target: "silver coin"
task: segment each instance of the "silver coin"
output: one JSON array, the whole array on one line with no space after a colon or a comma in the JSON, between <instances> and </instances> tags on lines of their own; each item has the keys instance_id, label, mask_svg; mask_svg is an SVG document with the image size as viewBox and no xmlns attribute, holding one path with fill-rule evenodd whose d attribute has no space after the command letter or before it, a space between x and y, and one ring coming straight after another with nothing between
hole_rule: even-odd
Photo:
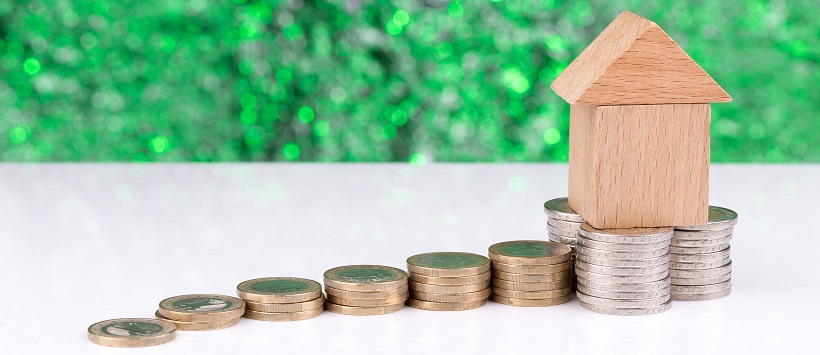
<instances>
[{"instance_id":1,"label":"silver coin","mask_svg":"<svg viewBox=\"0 0 820 355\"><path fill-rule=\"evenodd\" d=\"M649 315L661 313L669 310L672 306L671 300L659 306L640 308L627 308L607 307L595 305L583 302L580 303L582 307L593 312L611 315L637 316L642 315Z\"/></svg>"},{"instance_id":2,"label":"silver coin","mask_svg":"<svg viewBox=\"0 0 820 355\"><path fill-rule=\"evenodd\" d=\"M728 228L734 226L737 222L738 216L736 212L726 208L715 206L709 206L708 217L708 221L706 225L684 226L676 226L675 229L682 230L719 230Z\"/></svg>"},{"instance_id":3,"label":"silver coin","mask_svg":"<svg viewBox=\"0 0 820 355\"><path fill-rule=\"evenodd\" d=\"M679 239L693 239L697 240L706 239L715 239L724 237L729 235L733 233L733 227L720 230L708 231L695 231L675 230L672 238Z\"/></svg>"},{"instance_id":4,"label":"silver coin","mask_svg":"<svg viewBox=\"0 0 820 355\"><path fill-rule=\"evenodd\" d=\"M611 299L591 296L579 291L575 293L580 302L607 307L628 308L642 308L662 305L670 300L670 295L668 294L656 298L638 299Z\"/></svg>"},{"instance_id":5,"label":"silver coin","mask_svg":"<svg viewBox=\"0 0 820 355\"><path fill-rule=\"evenodd\" d=\"M641 275L661 273L669 269L668 264L663 264L655 266L629 267L627 266L603 266L587 263L578 259L575 264L576 267L586 271L600 274L613 275Z\"/></svg>"},{"instance_id":6,"label":"silver coin","mask_svg":"<svg viewBox=\"0 0 820 355\"><path fill-rule=\"evenodd\" d=\"M718 276L711 277L695 278L672 278L672 284L680 286L694 286L709 285L723 282L731 279L731 271L727 274Z\"/></svg>"},{"instance_id":7,"label":"silver coin","mask_svg":"<svg viewBox=\"0 0 820 355\"><path fill-rule=\"evenodd\" d=\"M580 230L581 223L580 222L576 222L566 221L558 219L553 219L548 221L548 224L566 230L574 231L576 232Z\"/></svg>"},{"instance_id":8,"label":"silver coin","mask_svg":"<svg viewBox=\"0 0 820 355\"><path fill-rule=\"evenodd\" d=\"M727 280L716 284L702 285L692 285L688 286L676 285L671 286L671 292L674 294L704 294L716 292L721 291L727 289L731 287L731 280Z\"/></svg>"},{"instance_id":9,"label":"silver coin","mask_svg":"<svg viewBox=\"0 0 820 355\"><path fill-rule=\"evenodd\" d=\"M672 278L702 278L719 276L727 274L732 271L732 264L730 260L728 263L722 266L710 269L696 270L686 270L670 269L669 273Z\"/></svg>"},{"instance_id":10,"label":"silver coin","mask_svg":"<svg viewBox=\"0 0 820 355\"><path fill-rule=\"evenodd\" d=\"M658 281L664 279L669 276L669 272L665 270L663 272L654 274L634 275L609 275L590 272L576 267L575 270L575 274L578 279L585 279L596 282L617 283L629 283L627 284Z\"/></svg>"},{"instance_id":11,"label":"silver coin","mask_svg":"<svg viewBox=\"0 0 820 355\"><path fill-rule=\"evenodd\" d=\"M724 259L716 261L710 261L688 262L669 262L669 269L686 270L699 270L716 268L726 264L730 261L730 256L726 256Z\"/></svg>"},{"instance_id":12,"label":"silver coin","mask_svg":"<svg viewBox=\"0 0 820 355\"><path fill-rule=\"evenodd\" d=\"M637 251L619 251L603 250L587 247L583 245L576 244L575 248L578 255L585 255L594 257L614 259L643 259L660 257L669 253L671 248L667 247L658 249L654 249Z\"/></svg>"},{"instance_id":13,"label":"silver coin","mask_svg":"<svg viewBox=\"0 0 820 355\"><path fill-rule=\"evenodd\" d=\"M559 235L559 236L575 238L579 235L577 230L570 230L558 227L552 224L552 220L548 220L547 225L547 229L549 233Z\"/></svg>"},{"instance_id":14,"label":"silver coin","mask_svg":"<svg viewBox=\"0 0 820 355\"><path fill-rule=\"evenodd\" d=\"M621 291L599 290L578 284L577 286L577 290L587 295L595 297L610 299L647 299L669 296L671 291L669 287L661 289L642 291Z\"/></svg>"},{"instance_id":15,"label":"silver coin","mask_svg":"<svg viewBox=\"0 0 820 355\"><path fill-rule=\"evenodd\" d=\"M578 260L591 264L605 266L637 267L655 266L668 264L670 260L670 253L656 258L634 259L616 259L596 257L580 254L576 256Z\"/></svg>"},{"instance_id":16,"label":"silver coin","mask_svg":"<svg viewBox=\"0 0 820 355\"><path fill-rule=\"evenodd\" d=\"M670 252L673 254L684 254L689 255L710 253L717 252L726 249L731 245L729 243L725 243L712 246L686 247L670 246Z\"/></svg>"},{"instance_id":17,"label":"silver coin","mask_svg":"<svg viewBox=\"0 0 820 355\"><path fill-rule=\"evenodd\" d=\"M548 238L551 242L552 241L573 246L577 244L577 239L575 238L569 237L565 237L551 233L548 233Z\"/></svg>"},{"instance_id":18,"label":"silver coin","mask_svg":"<svg viewBox=\"0 0 820 355\"><path fill-rule=\"evenodd\" d=\"M587 223L582 223L579 234L589 239L613 243L635 243L640 244L666 241L672 238L673 232L673 228L626 228L604 229L598 229L593 227ZM618 238L626 238L621 240Z\"/></svg>"},{"instance_id":19,"label":"silver coin","mask_svg":"<svg viewBox=\"0 0 820 355\"><path fill-rule=\"evenodd\" d=\"M576 222L584 222L583 218L570 207L568 201L568 197L563 197L550 200L544 203L544 212L550 217L562 220Z\"/></svg>"},{"instance_id":20,"label":"silver coin","mask_svg":"<svg viewBox=\"0 0 820 355\"><path fill-rule=\"evenodd\" d=\"M729 234L731 235L715 239L672 239L670 245L680 247L704 247L720 245L729 243L732 239L733 235Z\"/></svg>"},{"instance_id":21,"label":"silver coin","mask_svg":"<svg viewBox=\"0 0 820 355\"><path fill-rule=\"evenodd\" d=\"M580 235L577 242L577 245L582 245L589 248L612 251L641 251L665 248L670 246L670 240L665 241L640 244L613 243L603 242L592 240Z\"/></svg>"},{"instance_id":22,"label":"silver coin","mask_svg":"<svg viewBox=\"0 0 820 355\"><path fill-rule=\"evenodd\" d=\"M730 256L730 249L728 246L727 248L717 252L697 254L679 254L671 253L670 256L669 261L674 262L708 262L719 261L724 259Z\"/></svg>"},{"instance_id":23,"label":"silver coin","mask_svg":"<svg viewBox=\"0 0 820 355\"><path fill-rule=\"evenodd\" d=\"M672 299L676 301L699 301L712 300L722 298L727 296L731 294L731 287L724 290L710 293L700 294L687 294L679 293L673 294Z\"/></svg>"},{"instance_id":24,"label":"silver coin","mask_svg":"<svg viewBox=\"0 0 820 355\"><path fill-rule=\"evenodd\" d=\"M659 281L636 283L624 283L600 282L582 278L578 278L577 281L578 285L582 285L588 287L600 290L613 291L632 292L658 290L668 288L671 284L671 278L667 277Z\"/></svg>"}]
</instances>

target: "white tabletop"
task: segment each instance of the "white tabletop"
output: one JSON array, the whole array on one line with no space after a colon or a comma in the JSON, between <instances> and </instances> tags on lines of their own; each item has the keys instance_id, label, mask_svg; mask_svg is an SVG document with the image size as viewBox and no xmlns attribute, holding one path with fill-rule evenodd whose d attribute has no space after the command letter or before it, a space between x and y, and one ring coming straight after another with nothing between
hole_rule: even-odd
<instances>
[{"instance_id":1,"label":"white tabletop","mask_svg":"<svg viewBox=\"0 0 820 355\"><path fill-rule=\"evenodd\" d=\"M63 164L57 165L0 165L0 286L0 348L3 354L42 353L217 354L382 353L521 353L637 354L802 353L815 348L819 314L820 272L817 267L820 236L813 224L820 220L820 165L713 165L710 203L734 209L741 216L732 242L733 294L725 299L703 302L675 302L671 311L655 316L631 317L607 316L583 310L577 302L546 308L519 308L493 304L466 312L432 312L408 308L388 316L358 317L326 313L317 318L293 323L269 323L244 319L237 327L211 332L180 332L172 343L149 348L124 350L94 345L86 339L86 327L100 320L124 317L152 317L160 299L190 292L233 295L237 284L246 279L268 276L297 276L321 281L324 269L359 262L404 267L406 257L428 251L464 251L482 254L495 242L519 239L547 239L542 202L567 194L567 166L538 164L477 164L412 166L392 164L93 165Z\"/></svg>"}]
</instances>

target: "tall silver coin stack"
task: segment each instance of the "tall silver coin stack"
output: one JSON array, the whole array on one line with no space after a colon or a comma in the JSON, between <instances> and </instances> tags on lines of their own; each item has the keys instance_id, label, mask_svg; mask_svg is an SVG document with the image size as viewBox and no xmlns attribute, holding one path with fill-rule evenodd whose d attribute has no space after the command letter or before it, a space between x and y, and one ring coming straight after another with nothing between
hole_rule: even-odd
<instances>
[{"instance_id":1,"label":"tall silver coin stack","mask_svg":"<svg viewBox=\"0 0 820 355\"><path fill-rule=\"evenodd\" d=\"M567 197L563 197L550 200L544 203L544 212L547 216L547 220L548 240L569 246L572 251L571 262L573 266L570 270L574 270L574 264L576 260L576 250L575 248L581 224L584 223L584 219L569 206ZM575 287L575 275L572 275L572 286Z\"/></svg>"},{"instance_id":2,"label":"tall silver coin stack","mask_svg":"<svg viewBox=\"0 0 820 355\"><path fill-rule=\"evenodd\" d=\"M575 268L577 279L577 296L583 308L600 313L618 315L646 315L664 312L671 308L671 293L669 272L668 268L670 244L673 234L673 228L596 229L584 222L581 226L576 247L577 257Z\"/></svg>"},{"instance_id":3,"label":"tall silver coin stack","mask_svg":"<svg viewBox=\"0 0 820 355\"><path fill-rule=\"evenodd\" d=\"M686 301L693 301L712 300L728 296L731 292L731 279L732 263L730 257L730 242L732 238L734 226L737 222L738 213L725 208L709 205L708 224L696 226L679 226L675 228L671 244L669 270L671 277L671 292L673 300Z\"/></svg>"}]
</instances>

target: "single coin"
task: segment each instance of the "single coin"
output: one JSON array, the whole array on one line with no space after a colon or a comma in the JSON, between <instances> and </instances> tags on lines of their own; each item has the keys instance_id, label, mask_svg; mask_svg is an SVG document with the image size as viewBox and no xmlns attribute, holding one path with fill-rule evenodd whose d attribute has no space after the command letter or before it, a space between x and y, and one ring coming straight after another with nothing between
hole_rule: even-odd
<instances>
[{"instance_id":1,"label":"single coin","mask_svg":"<svg viewBox=\"0 0 820 355\"><path fill-rule=\"evenodd\" d=\"M673 254L682 254L689 255L710 253L717 252L725 249L729 247L729 243L720 244L711 246L691 247L684 247L670 246L669 251Z\"/></svg>"},{"instance_id":2,"label":"single coin","mask_svg":"<svg viewBox=\"0 0 820 355\"><path fill-rule=\"evenodd\" d=\"M697 286L710 285L719 283L727 281L731 279L731 272L727 273L728 274L717 276L712 277L694 278L672 278L672 285L683 286Z\"/></svg>"},{"instance_id":3,"label":"single coin","mask_svg":"<svg viewBox=\"0 0 820 355\"><path fill-rule=\"evenodd\" d=\"M511 265L550 265L559 264L568 261L571 255L571 250L568 246L558 243L546 241L525 240L519 241L511 241L498 243L489 247L489 257L495 262Z\"/></svg>"},{"instance_id":4,"label":"single coin","mask_svg":"<svg viewBox=\"0 0 820 355\"><path fill-rule=\"evenodd\" d=\"M548 224L550 224L556 227L566 230L577 232L581 229L580 228L582 222L576 222L566 221L558 219L553 219L548 221Z\"/></svg>"},{"instance_id":5,"label":"single coin","mask_svg":"<svg viewBox=\"0 0 820 355\"><path fill-rule=\"evenodd\" d=\"M609 275L638 275L655 274L666 271L669 267L665 264L654 266L629 267L625 266L603 266L591 264L579 260L575 262L575 267L590 272Z\"/></svg>"},{"instance_id":6,"label":"single coin","mask_svg":"<svg viewBox=\"0 0 820 355\"><path fill-rule=\"evenodd\" d=\"M517 265L509 264L493 261L492 264L493 273L497 272L501 272L519 274L546 274L559 273L568 270L572 268L572 263L568 257L567 261L558 264L546 265Z\"/></svg>"},{"instance_id":7,"label":"single coin","mask_svg":"<svg viewBox=\"0 0 820 355\"><path fill-rule=\"evenodd\" d=\"M706 294L715 292L722 291L731 287L731 280L727 280L716 284L702 285L693 285L689 286L675 285L671 286L671 290L673 294L677 293L688 294Z\"/></svg>"},{"instance_id":8,"label":"single coin","mask_svg":"<svg viewBox=\"0 0 820 355\"><path fill-rule=\"evenodd\" d=\"M394 289L399 288L407 284L407 273L400 269L392 267L375 265L352 265L333 268L324 272L324 286L342 290L355 291L374 291Z\"/></svg>"},{"instance_id":9,"label":"single coin","mask_svg":"<svg viewBox=\"0 0 820 355\"><path fill-rule=\"evenodd\" d=\"M580 236L592 241L616 244L656 244L661 245L668 244L673 235L673 229L669 228L631 228L609 229L598 229L593 227L587 223L583 223L579 232ZM640 248L642 249L653 248L653 247Z\"/></svg>"},{"instance_id":10,"label":"single coin","mask_svg":"<svg viewBox=\"0 0 820 355\"><path fill-rule=\"evenodd\" d=\"M614 251L639 251L656 250L669 247L671 239L665 241L639 244L635 243L631 244L623 243L611 243L592 240L582 236L579 236L576 246L582 246L599 250Z\"/></svg>"},{"instance_id":11,"label":"single coin","mask_svg":"<svg viewBox=\"0 0 820 355\"><path fill-rule=\"evenodd\" d=\"M590 264L604 266L627 267L650 267L664 265L670 262L670 253L659 257L640 259L616 259L596 257L583 254L577 255L577 260Z\"/></svg>"},{"instance_id":12,"label":"single coin","mask_svg":"<svg viewBox=\"0 0 820 355\"><path fill-rule=\"evenodd\" d=\"M157 311L154 315L159 319L168 322L174 325L177 330L190 331L205 331L222 329L231 327L239 323L242 317L220 321L210 322L189 322L172 320L164 317Z\"/></svg>"},{"instance_id":13,"label":"single coin","mask_svg":"<svg viewBox=\"0 0 820 355\"><path fill-rule=\"evenodd\" d=\"M569 266L566 270L553 273L531 274L526 274L510 273L497 270L493 270L493 276L498 279L516 282L529 282L533 283L544 282L552 282L571 278L572 274Z\"/></svg>"},{"instance_id":14,"label":"single coin","mask_svg":"<svg viewBox=\"0 0 820 355\"><path fill-rule=\"evenodd\" d=\"M572 299L572 293L552 298L536 299L529 299L506 297L495 295L490 295L490 300L497 303L511 306L524 307L542 307L558 305L568 302Z\"/></svg>"},{"instance_id":15,"label":"single coin","mask_svg":"<svg viewBox=\"0 0 820 355\"><path fill-rule=\"evenodd\" d=\"M491 294L491 290L489 287L482 290L475 292L464 293L448 294L429 293L410 290L410 294L411 298L425 301L436 302L469 302L487 298Z\"/></svg>"},{"instance_id":16,"label":"single coin","mask_svg":"<svg viewBox=\"0 0 820 355\"><path fill-rule=\"evenodd\" d=\"M620 283L628 283L626 284L649 282L658 281L664 279L671 273L666 270L662 272L653 274L633 275L609 275L590 272L576 267L575 270L575 274L578 279L586 279L597 282Z\"/></svg>"},{"instance_id":17,"label":"single coin","mask_svg":"<svg viewBox=\"0 0 820 355\"><path fill-rule=\"evenodd\" d=\"M730 248L728 247L720 251L710 253L694 254L670 254L669 260L672 262L713 262L723 260L730 256Z\"/></svg>"},{"instance_id":18,"label":"single coin","mask_svg":"<svg viewBox=\"0 0 820 355\"><path fill-rule=\"evenodd\" d=\"M721 291L703 294L695 294L673 293L671 298L676 301L701 301L712 300L722 298L727 296L731 294L731 287L730 287Z\"/></svg>"},{"instance_id":19,"label":"single coin","mask_svg":"<svg viewBox=\"0 0 820 355\"><path fill-rule=\"evenodd\" d=\"M671 282L671 278L667 276L666 278L657 281L640 283L624 283L602 282L592 281L587 279L579 278L577 280L579 286L581 285L599 290L628 292L649 291L654 291L669 288Z\"/></svg>"},{"instance_id":20,"label":"single coin","mask_svg":"<svg viewBox=\"0 0 820 355\"><path fill-rule=\"evenodd\" d=\"M682 239L686 240L688 239L697 240L716 239L725 237L733 233L733 227L720 230L694 231L675 230L673 237L675 239Z\"/></svg>"},{"instance_id":21,"label":"single coin","mask_svg":"<svg viewBox=\"0 0 820 355\"><path fill-rule=\"evenodd\" d=\"M321 285L317 282L309 279L288 277L268 277L254 279L242 282L237 287L237 295L244 300L260 303L291 303L302 302L315 299L321 297Z\"/></svg>"},{"instance_id":22,"label":"single coin","mask_svg":"<svg viewBox=\"0 0 820 355\"><path fill-rule=\"evenodd\" d=\"M639 251L614 251L602 250L591 248L581 245L576 245L575 249L578 255L582 254L595 257L614 259L643 259L660 257L669 253L671 249L668 247L659 249L655 249Z\"/></svg>"},{"instance_id":23,"label":"single coin","mask_svg":"<svg viewBox=\"0 0 820 355\"><path fill-rule=\"evenodd\" d=\"M652 307L636 308L626 308L608 307L591 304L583 302L580 302L581 306L586 309L598 313L613 315L634 316L658 314L669 310L672 306L671 300L661 305Z\"/></svg>"},{"instance_id":24,"label":"single coin","mask_svg":"<svg viewBox=\"0 0 820 355\"><path fill-rule=\"evenodd\" d=\"M642 291L621 291L601 290L589 287L579 284L577 286L577 290L587 295L595 297L611 299L621 299L625 300L636 299L647 299L663 297L669 295L671 291L670 287L668 287L661 289Z\"/></svg>"},{"instance_id":25,"label":"single coin","mask_svg":"<svg viewBox=\"0 0 820 355\"><path fill-rule=\"evenodd\" d=\"M490 269L490 260L486 257L477 254L458 252L434 252L411 256L407 260L408 272L429 276L448 277L455 277L476 275L484 273Z\"/></svg>"},{"instance_id":26,"label":"single coin","mask_svg":"<svg viewBox=\"0 0 820 355\"><path fill-rule=\"evenodd\" d=\"M728 256L722 260L714 261L688 262L669 262L669 269L688 270L695 270L710 269L721 266L726 264L730 261L730 257Z\"/></svg>"},{"instance_id":27,"label":"single coin","mask_svg":"<svg viewBox=\"0 0 820 355\"><path fill-rule=\"evenodd\" d=\"M547 229L549 233L568 238L576 238L578 235L578 230L571 230L560 228L550 223L554 220L550 219L547 224Z\"/></svg>"},{"instance_id":28,"label":"single coin","mask_svg":"<svg viewBox=\"0 0 820 355\"><path fill-rule=\"evenodd\" d=\"M730 260L728 263L722 266L710 269L696 270L688 270L670 269L669 273L672 278L702 278L720 276L730 273L732 269L732 264Z\"/></svg>"},{"instance_id":29,"label":"single coin","mask_svg":"<svg viewBox=\"0 0 820 355\"><path fill-rule=\"evenodd\" d=\"M430 293L439 293L446 294L463 293L476 292L485 289L490 286L490 280L488 280L473 284L459 285L433 285L415 282L411 280L409 283L411 290L416 291Z\"/></svg>"},{"instance_id":30,"label":"single coin","mask_svg":"<svg viewBox=\"0 0 820 355\"><path fill-rule=\"evenodd\" d=\"M703 239L699 240L695 239L673 239L671 242L671 246L682 247L705 247L712 246L721 245L729 243L733 239L731 234L725 237L714 239Z\"/></svg>"},{"instance_id":31,"label":"single coin","mask_svg":"<svg viewBox=\"0 0 820 355\"><path fill-rule=\"evenodd\" d=\"M424 310L437 311L460 311L469 310L481 307L487 303L487 298L469 302L433 302L420 300L410 298L406 304L411 307Z\"/></svg>"},{"instance_id":32,"label":"single coin","mask_svg":"<svg viewBox=\"0 0 820 355\"><path fill-rule=\"evenodd\" d=\"M561 280L549 282L520 282L504 280L496 278L492 278L491 283L493 288L501 288L509 290L526 291L548 291L568 287L570 287L571 282L571 278L568 278Z\"/></svg>"},{"instance_id":33,"label":"single coin","mask_svg":"<svg viewBox=\"0 0 820 355\"><path fill-rule=\"evenodd\" d=\"M340 314L360 316L368 316L388 314L396 312L404 308L405 304L403 303L381 307L355 307L335 304L330 302L325 302L325 310L331 312Z\"/></svg>"},{"instance_id":34,"label":"single coin","mask_svg":"<svg viewBox=\"0 0 820 355\"><path fill-rule=\"evenodd\" d=\"M351 299L338 297L328 294L327 297L327 301L339 305L358 307L381 307L393 305L400 303L404 303L409 297L409 293L407 293L402 295L390 298L382 299Z\"/></svg>"},{"instance_id":35,"label":"single coin","mask_svg":"<svg viewBox=\"0 0 820 355\"><path fill-rule=\"evenodd\" d=\"M103 321L93 324L88 329L88 339L93 342L100 345L115 347L143 347L163 344L173 340L176 334L174 325L166 321L157 319L137 318L124 318Z\"/></svg>"},{"instance_id":36,"label":"single coin","mask_svg":"<svg viewBox=\"0 0 820 355\"><path fill-rule=\"evenodd\" d=\"M478 275L455 277L444 277L428 276L411 273L409 276L409 280L421 283L435 285L461 285L478 283L489 280L491 277L491 273L489 270Z\"/></svg>"},{"instance_id":37,"label":"single coin","mask_svg":"<svg viewBox=\"0 0 820 355\"><path fill-rule=\"evenodd\" d=\"M548 239L553 242L564 244L569 246L573 246L577 244L577 238L575 237L566 237L554 234L550 232L549 234L548 232Z\"/></svg>"},{"instance_id":38,"label":"single coin","mask_svg":"<svg viewBox=\"0 0 820 355\"><path fill-rule=\"evenodd\" d=\"M354 291L342 290L326 286L325 289L327 295L332 296L349 299L384 299L397 297L408 293L410 287L406 284L396 289L373 291Z\"/></svg>"},{"instance_id":39,"label":"single coin","mask_svg":"<svg viewBox=\"0 0 820 355\"><path fill-rule=\"evenodd\" d=\"M492 289L492 294L503 297L525 299L537 299L554 298L566 295L572 292L572 288L568 287L546 291L523 291L509 290L496 287Z\"/></svg>"},{"instance_id":40,"label":"single coin","mask_svg":"<svg viewBox=\"0 0 820 355\"><path fill-rule=\"evenodd\" d=\"M323 308L317 308L308 310L295 312L286 312L280 313L262 312L250 310L246 310L244 317L249 319L272 322L284 322L304 320L319 316L323 312Z\"/></svg>"},{"instance_id":41,"label":"single coin","mask_svg":"<svg viewBox=\"0 0 820 355\"><path fill-rule=\"evenodd\" d=\"M737 222L738 216L736 212L726 208L715 206L709 206L708 217L708 223L704 225L686 226L676 226L675 229L682 230L722 230L734 226Z\"/></svg>"},{"instance_id":42,"label":"single coin","mask_svg":"<svg viewBox=\"0 0 820 355\"><path fill-rule=\"evenodd\" d=\"M585 303L607 307L626 308L644 308L658 306L662 305L670 300L670 294L668 293L660 297L641 299L610 299L591 296L577 290L576 295L580 301Z\"/></svg>"},{"instance_id":43,"label":"single coin","mask_svg":"<svg viewBox=\"0 0 820 355\"><path fill-rule=\"evenodd\" d=\"M561 220L576 222L584 222L583 218L570 207L568 202L568 198L564 197L550 200L544 203L544 212L550 217Z\"/></svg>"},{"instance_id":44,"label":"single coin","mask_svg":"<svg viewBox=\"0 0 820 355\"><path fill-rule=\"evenodd\" d=\"M192 322L209 322L222 321L241 317L245 310L245 303L241 299L229 296L210 294L191 294L171 297L161 301L159 305L159 314L166 318L179 321Z\"/></svg>"},{"instance_id":45,"label":"single coin","mask_svg":"<svg viewBox=\"0 0 820 355\"><path fill-rule=\"evenodd\" d=\"M315 299L307 301L294 303L259 303L248 301L246 301L246 309L259 312L274 313L300 312L323 307L324 299L322 296Z\"/></svg>"}]
</instances>

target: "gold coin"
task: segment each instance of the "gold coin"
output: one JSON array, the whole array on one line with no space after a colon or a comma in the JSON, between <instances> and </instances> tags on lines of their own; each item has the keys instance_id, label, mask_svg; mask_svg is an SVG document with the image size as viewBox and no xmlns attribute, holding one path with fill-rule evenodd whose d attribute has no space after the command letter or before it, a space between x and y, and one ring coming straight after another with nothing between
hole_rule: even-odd
<instances>
[{"instance_id":1,"label":"gold coin","mask_svg":"<svg viewBox=\"0 0 820 355\"><path fill-rule=\"evenodd\" d=\"M429 276L412 273L409 274L409 280L421 283L435 285L461 285L478 283L480 282L489 280L491 276L491 272L489 271L476 275L456 277L443 277Z\"/></svg>"},{"instance_id":2,"label":"gold coin","mask_svg":"<svg viewBox=\"0 0 820 355\"><path fill-rule=\"evenodd\" d=\"M569 287L546 291L523 291L509 290L497 287L492 289L492 294L503 297L525 299L542 299L560 297L571 293L573 288Z\"/></svg>"},{"instance_id":3,"label":"gold coin","mask_svg":"<svg viewBox=\"0 0 820 355\"><path fill-rule=\"evenodd\" d=\"M268 277L266 278L260 278L244 281L237 286L237 295L244 300L260 303L294 303L308 301L321 297L321 286L318 282L308 279L288 277Z\"/></svg>"},{"instance_id":4,"label":"gold coin","mask_svg":"<svg viewBox=\"0 0 820 355\"><path fill-rule=\"evenodd\" d=\"M491 260L512 265L549 265L562 263L570 260L571 250L568 246L562 244L549 241L525 240L520 241L510 241L495 244L489 247L489 255Z\"/></svg>"},{"instance_id":5,"label":"gold coin","mask_svg":"<svg viewBox=\"0 0 820 355\"><path fill-rule=\"evenodd\" d=\"M436 302L469 302L487 298L490 294L490 287L477 292L446 294L429 293L410 290L410 297L416 299L425 301Z\"/></svg>"},{"instance_id":6,"label":"gold coin","mask_svg":"<svg viewBox=\"0 0 820 355\"><path fill-rule=\"evenodd\" d=\"M341 290L356 291L375 291L395 289L399 288L407 284L407 274L405 271L392 267L376 265L351 265L338 267L328 270L324 274L324 282L325 286Z\"/></svg>"},{"instance_id":7,"label":"gold coin","mask_svg":"<svg viewBox=\"0 0 820 355\"><path fill-rule=\"evenodd\" d=\"M476 254L459 252L434 252L411 256L407 260L408 272L427 276L446 277L456 277L478 275L490 270L490 260L484 256Z\"/></svg>"},{"instance_id":8,"label":"gold coin","mask_svg":"<svg viewBox=\"0 0 820 355\"><path fill-rule=\"evenodd\" d=\"M325 290L327 294L332 296L350 299L383 299L395 297L408 293L408 284L395 289L375 291L354 291L342 290L326 286Z\"/></svg>"},{"instance_id":9,"label":"gold coin","mask_svg":"<svg viewBox=\"0 0 820 355\"><path fill-rule=\"evenodd\" d=\"M358 307L381 307L393 305L400 303L404 303L409 297L408 293L399 296L383 299L351 299L327 295L327 301L339 305Z\"/></svg>"},{"instance_id":10,"label":"gold coin","mask_svg":"<svg viewBox=\"0 0 820 355\"><path fill-rule=\"evenodd\" d=\"M250 310L246 310L244 317L256 320L272 322L283 322L305 320L319 316L323 311L323 307L309 310L296 312L287 312L277 313L261 312Z\"/></svg>"},{"instance_id":11,"label":"gold coin","mask_svg":"<svg viewBox=\"0 0 820 355\"><path fill-rule=\"evenodd\" d=\"M176 334L174 325L166 321L156 319L138 318L122 318L103 321L93 324L88 329L88 339L93 342L100 345L115 347L142 347L158 345L166 343L174 339Z\"/></svg>"},{"instance_id":12,"label":"gold coin","mask_svg":"<svg viewBox=\"0 0 820 355\"><path fill-rule=\"evenodd\" d=\"M239 323L241 319L241 317L226 320L211 322L189 322L172 320L164 317L157 311L154 315L159 319L168 322L174 325L177 330L190 331L203 331L223 329L231 327Z\"/></svg>"},{"instance_id":13,"label":"gold coin","mask_svg":"<svg viewBox=\"0 0 820 355\"><path fill-rule=\"evenodd\" d=\"M487 300L486 298L475 301L467 302L433 302L420 300L411 298L407 302L407 306L423 310L438 311L460 311L478 308L486 304Z\"/></svg>"},{"instance_id":14,"label":"gold coin","mask_svg":"<svg viewBox=\"0 0 820 355\"><path fill-rule=\"evenodd\" d=\"M238 298L229 296L210 294L193 294L171 297L160 302L158 312L165 318L181 321L190 322L212 322L233 319L239 317L244 313L245 307L244 301Z\"/></svg>"},{"instance_id":15,"label":"gold coin","mask_svg":"<svg viewBox=\"0 0 820 355\"><path fill-rule=\"evenodd\" d=\"M493 271L501 271L510 273L523 274L554 273L572 269L572 261L566 261L558 264L546 265L517 265L509 264L493 261L492 264Z\"/></svg>"},{"instance_id":16,"label":"gold coin","mask_svg":"<svg viewBox=\"0 0 820 355\"><path fill-rule=\"evenodd\" d=\"M571 268L563 271L554 273L534 274L526 274L512 273L495 270L493 270L493 277L503 280L519 282L551 282L571 278Z\"/></svg>"},{"instance_id":17,"label":"gold coin","mask_svg":"<svg viewBox=\"0 0 820 355\"><path fill-rule=\"evenodd\" d=\"M411 290L420 292L444 294L457 294L475 292L482 290L490 286L490 281L488 280L481 282L472 284L460 285L433 285L415 282L411 280L409 283Z\"/></svg>"},{"instance_id":18,"label":"gold coin","mask_svg":"<svg viewBox=\"0 0 820 355\"><path fill-rule=\"evenodd\" d=\"M495 295L490 295L490 300L497 303L513 306L526 307L540 307L551 306L566 303L572 299L572 293L566 295L553 298L537 299L525 299L506 297Z\"/></svg>"},{"instance_id":19,"label":"gold coin","mask_svg":"<svg viewBox=\"0 0 820 355\"><path fill-rule=\"evenodd\" d=\"M261 303L246 301L246 309L259 312L274 313L300 312L323 307L324 300L323 296L318 298L304 302L292 303Z\"/></svg>"},{"instance_id":20,"label":"gold coin","mask_svg":"<svg viewBox=\"0 0 820 355\"><path fill-rule=\"evenodd\" d=\"M340 314L362 316L382 315L396 312L402 309L405 305L403 302L398 304L381 307L357 307L334 304L330 302L325 302L325 310L331 312Z\"/></svg>"},{"instance_id":21,"label":"gold coin","mask_svg":"<svg viewBox=\"0 0 820 355\"><path fill-rule=\"evenodd\" d=\"M493 288L501 288L509 290L526 291L546 291L569 287L571 283L571 279L569 278L561 280L549 282L519 282L504 280L493 278L491 282Z\"/></svg>"}]
</instances>

